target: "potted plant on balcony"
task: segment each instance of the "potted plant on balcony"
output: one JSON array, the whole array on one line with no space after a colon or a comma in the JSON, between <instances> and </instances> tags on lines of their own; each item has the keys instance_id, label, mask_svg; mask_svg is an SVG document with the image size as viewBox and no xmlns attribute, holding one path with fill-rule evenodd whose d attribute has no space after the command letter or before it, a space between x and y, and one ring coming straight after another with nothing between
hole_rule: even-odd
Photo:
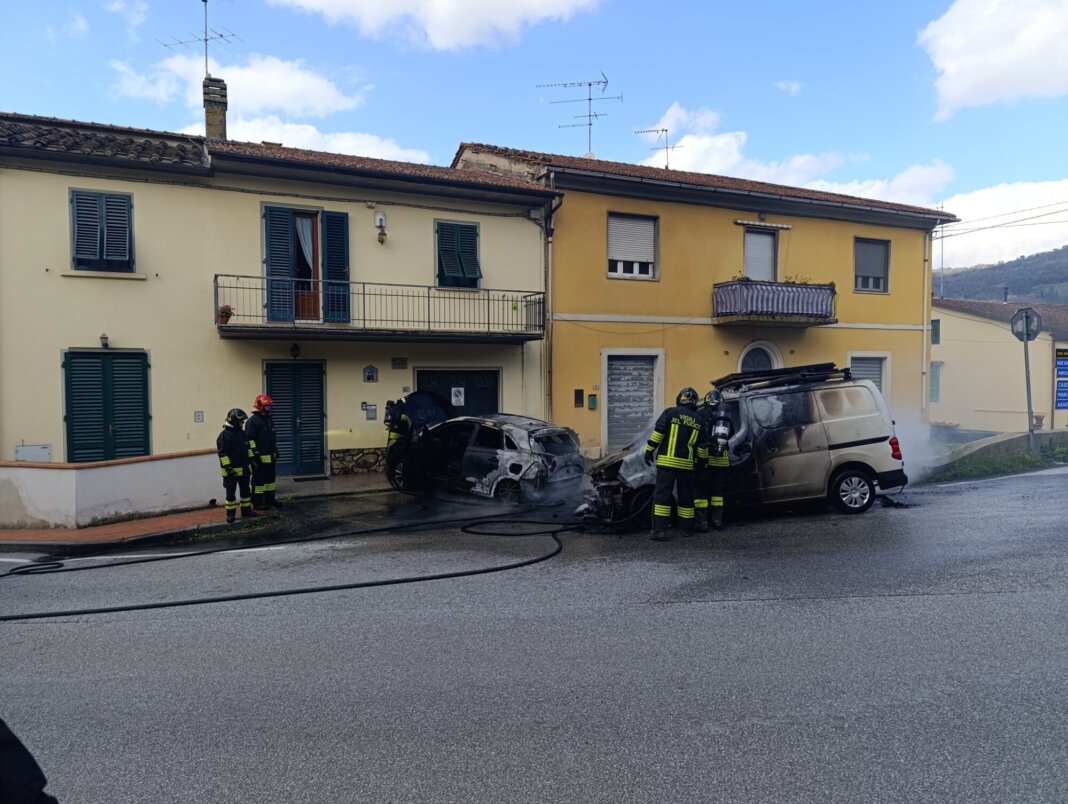
<instances>
[{"instance_id":1,"label":"potted plant on balcony","mask_svg":"<svg viewBox=\"0 0 1068 804\"><path fill-rule=\"evenodd\" d=\"M221 325L227 324L234 312L234 308L228 304L222 304L217 311L217 322Z\"/></svg>"}]
</instances>

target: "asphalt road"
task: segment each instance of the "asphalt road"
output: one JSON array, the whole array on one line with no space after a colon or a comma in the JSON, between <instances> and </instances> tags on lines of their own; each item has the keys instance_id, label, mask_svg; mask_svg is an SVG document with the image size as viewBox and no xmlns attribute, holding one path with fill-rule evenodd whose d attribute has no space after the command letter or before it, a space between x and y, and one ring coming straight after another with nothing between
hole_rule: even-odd
<instances>
[{"instance_id":1,"label":"asphalt road","mask_svg":"<svg viewBox=\"0 0 1068 804\"><path fill-rule=\"evenodd\" d=\"M639 534L563 532L561 554L525 568L453 579L204 605L0 623L0 714L33 751L61 802L822 802L1066 802L1068 789L1068 469L1049 473L910 491L902 499L909 507L876 507L857 518L811 510L748 517L716 535L655 544ZM496 525L512 537L462 533L456 523L419 530L413 521L491 514L484 505L440 505L390 494L293 506L285 521L295 536L330 535L393 523L398 529L156 563L0 580L0 614L61 611L367 582L498 567L547 555L557 547L549 535L520 535L550 525ZM17 564L0 554L0 572Z\"/></svg>"}]
</instances>

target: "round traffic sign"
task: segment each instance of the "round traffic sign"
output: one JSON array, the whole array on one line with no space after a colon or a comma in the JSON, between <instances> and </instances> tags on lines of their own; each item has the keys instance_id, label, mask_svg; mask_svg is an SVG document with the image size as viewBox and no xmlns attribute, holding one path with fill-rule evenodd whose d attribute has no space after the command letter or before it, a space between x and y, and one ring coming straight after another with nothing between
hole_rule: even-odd
<instances>
[{"instance_id":1,"label":"round traffic sign","mask_svg":"<svg viewBox=\"0 0 1068 804\"><path fill-rule=\"evenodd\" d=\"M1011 328L1014 335L1019 341L1033 341L1042 330L1042 320L1040 314L1032 308L1022 308L1015 313L1011 320Z\"/></svg>"}]
</instances>

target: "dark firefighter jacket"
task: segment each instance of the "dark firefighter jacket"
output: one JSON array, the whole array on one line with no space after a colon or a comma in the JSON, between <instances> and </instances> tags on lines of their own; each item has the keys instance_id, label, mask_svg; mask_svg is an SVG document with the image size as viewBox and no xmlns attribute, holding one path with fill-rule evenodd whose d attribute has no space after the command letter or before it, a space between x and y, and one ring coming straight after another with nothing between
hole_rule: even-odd
<instances>
[{"instance_id":1,"label":"dark firefighter jacket","mask_svg":"<svg viewBox=\"0 0 1068 804\"><path fill-rule=\"evenodd\" d=\"M261 464L272 463L277 455L277 443L273 418L269 415L255 410L245 424L245 434L250 452Z\"/></svg>"},{"instance_id":2,"label":"dark firefighter jacket","mask_svg":"<svg viewBox=\"0 0 1068 804\"><path fill-rule=\"evenodd\" d=\"M694 408L683 406L677 406L664 409L657 421L646 447L646 451L656 451L656 465L670 468L692 470L697 452L698 444L702 437L702 425ZM702 440L700 447L705 450L705 445Z\"/></svg>"},{"instance_id":3,"label":"dark firefighter jacket","mask_svg":"<svg viewBox=\"0 0 1068 804\"><path fill-rule=\"evenodd\" d=\"M707 448L700 451L700 457L707 460L707 465L711 467L726 467L730 466L728 453L726 448L721 448L714 437L713 428L717 418L725 418L730 424L730 431L733 435L734 430L728 407L721 405L702 405L698 410L699 417L702 422L703 433L702 440Z\"/></svg>"},{"instance_id":4,"label":"dark firefighter jacket","mask_svg":"<svg viewBox=\"0 0 1068 804\"><path fill-rule=\"evenodd\" d=\"M247 440L243 431L226 422L217 439L217 449L222 473L224 477L233 472L235 476L246 475L251 455Z\"/></svg>"}]
</instances>

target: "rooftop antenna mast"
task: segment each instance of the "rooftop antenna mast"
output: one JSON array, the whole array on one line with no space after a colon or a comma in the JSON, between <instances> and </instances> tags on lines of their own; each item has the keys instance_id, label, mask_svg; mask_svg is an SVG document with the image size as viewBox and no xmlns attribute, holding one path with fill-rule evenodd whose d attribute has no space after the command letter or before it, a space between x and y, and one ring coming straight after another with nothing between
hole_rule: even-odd
<instances>
[{"instance_id":1,"label":"rooftop antenna mast","mask_svg":"<svg viewBox=\"0 0 1068 804\"><path fill-rule=\"evenodd\" d=\"M609 82L602 70L600 79L581 81L540 84L535 86L539 88L560 88L587 87L587 97L554 101L550 103L564 103L585 102L587 106L587 113L583 115L576 115L575 118L585 118L586 123L564 124L557 127L588 127L588 152L592 155L592 129L594 120L607 115L607 113L594 112L592 104L595 102L613 100L623 101L622 93L616 96L603 96ZM593 86L601 86L601 96L593 97Z\"/></svg>"},{"instance_id":2,"label":"rooftop antenna mast","mask_svg":"<svg viewBox=\"0 0 1068 804\"><path fill-rule=\"evenodd\" d=\"M635 134L655 133L658 137L658 142L662 139L665 144L653 147L652 150L664 150L665 154L665 169L670 169L669 159L671 151L678 147L685 147L678 145L671 145L668 137L669 129L665 128L654 128L650 129L635 130Z\"/></svg>"},{"instance_id":3,"label":"rooftop antenna mast","mask_svg":"<svg viewBox=\"0 0 1068 804\"><path fill-rule=\"evenodd\" d=\"M204 43L205 76L210 77L208 54L209 43L215 41L230 43L234 40L242 41L239 36L224 28L220 31L210 28L208 24L208 0L201 0L204 7L204 30L202 35L190 34L191 39L179 40L174 36L170 42L156 41L170 49L175 50L179 46L189 47L197 43Z\"/></svg>"}]
</instances>

